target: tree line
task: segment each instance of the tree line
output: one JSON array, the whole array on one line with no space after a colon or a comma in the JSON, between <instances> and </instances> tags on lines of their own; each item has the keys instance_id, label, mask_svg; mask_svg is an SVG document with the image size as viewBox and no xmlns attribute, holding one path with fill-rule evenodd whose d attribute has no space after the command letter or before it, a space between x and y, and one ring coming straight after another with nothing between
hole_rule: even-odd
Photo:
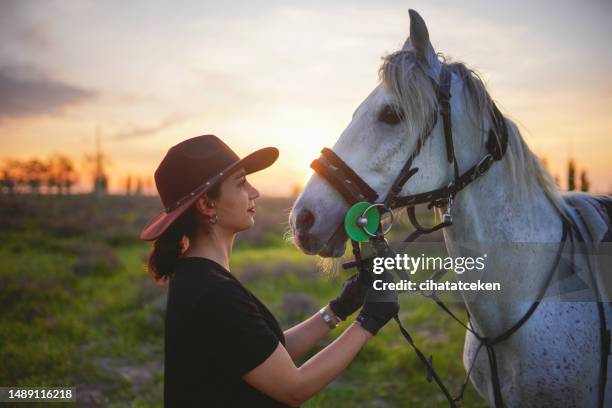
<instances>
[{"instance_id":1,"label":"tree line","mask_svg":"<svg viewBox=\"0 0 612 408\"><path fill-rule=\"evenodd\" d=\"M577 168L576 163L574 159L569 159L568 161L566 177L567 183L567 191L579 191L586 192L590 191L591 185L590 180L585 169L581 170L579 176L577 174ZM541 157L540 159L546 169L550 171L550 169L548 165L548 161L545 157ZM556 185L561 189L561 182L559 176L555 174L554 178ZM579 180L580 184L578 184L577 179Z\"/></svg>"},{"instance_id":2,"label":"tree line","mask_svg":"<svg viewBox=\"0 0 612 408\"><path fill-rule=\"evenodd\" d=\"M71 158L62 154L57 154L45 159L33 158L21 160L13 158L5 160L0 167L0 192L8 194L25 193L40 194L38 193L70 194L73 187L79 180L79 175Z\"/></svg>"},{"instance_id":3,"label":"tree line","mask_svg":"<svg viewBox=\"0 0 612 408\"><path fill-rule=\"evenodd\" d=\"M25 159L7 158L0 166L0 194L16 194L23 193L38 194L42 193L51 194L71 194L73 187L81 178L72 159L66 155L56 154L45 159L33 158ZM588 192L590 188L590 181L586 171L582 170L578 176L575 161L571 158L568 163L567 173L567 190L572 191L577 190ZM139 195L143 193L145 185L150 181L128 175L124 181L125 195ZM94 193L96 189L95 184L103 179L105 184L103 190L106 194L107 176L102 168L100 158L87 156L89 167L92 167L94 183ZM548 168L546 158L542 158L544 165ZM560 184L558 175L555 179L559 186ZM294 194L298 193L295 186Z\"/></svg>"},{"instance_id":4,"label":"tree line","mask_svg":"<svg viewBox=\"0 0 612 408\"><path fill-rule=\"evenodd\" d=\"M34 157L25 159L11 158L6 159L0 163L0 194L47 194L68 195L74 192L75 185L84 179L91 180L91 192L96 195L107 195L108 176L104 170L99 157L93 156L85 156L85 163L79 171L73 159L65 155L56 154L45 158ZM150 188L151 180L127 175L122 186L126 195L140 195Z\"/></svg>"}]
</instances>

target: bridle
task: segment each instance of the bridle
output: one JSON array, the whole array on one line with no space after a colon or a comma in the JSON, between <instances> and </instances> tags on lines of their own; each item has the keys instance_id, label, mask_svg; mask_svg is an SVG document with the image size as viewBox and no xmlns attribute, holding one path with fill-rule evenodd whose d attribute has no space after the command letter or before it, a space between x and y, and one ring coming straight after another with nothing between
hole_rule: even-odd
<instances>
[{"instance_id":1,"label":"bridle","mask_svg":"<svg viewBox=\"0 0 612 408\"><path fill-rule=\"evenodd\" d=\"M365 181L331 149L323 148L320 157L311 163L311 167L337 191L350 206L366 201L388 212L405 206L409 218L416 230L402 241L410 244L422 235L453 225L452 211L453 201L457 193L481 176L496 162L502 160L508 146L508 131L505 119L493 101L491 101L491 112L492 126L488 133L486 144L486 154L475 164L460 174L453 143L451 115L451 71L442 63L438 81L431 80L436 94L438 109L434 123L427 127L391 186L383 202L377 202L379 197L376 191ZM545 282L531 306L515 324L498 336L491 338L481 335L474 330L468 312L468 325L464 324L440 299L434 291L423 295L435 301L437 305L480 341L457 397L452 396L434 369L431 355L428 359L417 346L397 315L393 316L402 334L427 369L427 382L435 381L449 402L450 407L460 406L473 367L482 346L487 350L496 408L504 407L498 371L496 354L494 346L508 339L531 317L544 297L560 261L562 252L568 237L571 227L565 217L561 217L563 222L562 239L553 264L546 277ZM403 196L399 195L407 181L419 171L412 164L426 141L430 138L437 123L438 115L442 117L444 136L448 163L453 165L453 180L447 185L426 192ZM363 282L369 282L370 274L367 268L373 258L388 256L392 253L379 223L377 232L369 239L376 255L362 259L360 243L351 238L352 250L355 260L343 264L344 269L357 267ZM607 329L602 304L598 302L601 332L601 350L599 396L599 406L603 407L606 381L607 357L610 346L610 334ZM415 205L425 203L430 207L446 208L440 223L428 228L421 226L416 218ZM443 275L445 270L434 272L432 279L438 281ZM403 271L396 271L402 279L410 279Z\"/></svg>"},{"instance_id":2,"label":"bridle","mask_svg":"<svg viewBox=\"0 0 612 408\"><path fill-rule=\"evenodd\" d=\"M416 204L429 203L429 207L434 206L438 207L447 206L442 223L434 228L438 229L452 224L452 202L457 193L486 172L491 167L493 163L502 159L507 148L508 138L506 123L496 105L492 103L492 112L493 126L489 131L486 143L487 153L474 165L461 174L455 154L452 135L451 110L450 100L451 74L446 65L442 64L439 81L431 81L434 87L438 104L438 113L442 118L448 163L453 165L454 177L453 181L447 185L427 192L404 196L399 195L407 181L418 172L418 168L413 167L413 162L419 154L423 146L431 136L439 115L435 115L435 121L425 129L424 136L419 138L417 146L408 158L391 186L385 200L381 203L388 211L402 207L414 208ZM320 157L311 163L311 167L322 177L335 188L350 205L363 201L375 202L378 198L378 194L352 169L331 149L323 148ZM499 142L495 135L499 134Z\"/></svg>"}]
</instances>

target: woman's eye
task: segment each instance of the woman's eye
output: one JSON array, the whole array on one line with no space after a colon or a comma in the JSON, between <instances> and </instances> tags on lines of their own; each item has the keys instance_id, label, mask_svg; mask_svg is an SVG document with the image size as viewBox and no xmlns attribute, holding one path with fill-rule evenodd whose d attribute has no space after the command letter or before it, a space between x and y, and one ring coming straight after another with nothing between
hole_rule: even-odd
<instances>
[{"instance_id":1,"label":"woman's eye","mask_svg":"<svg viewBox=\"0 0 612 408\"><path fill-rule=\"evenodd\" d=\"M400 123L403 119L403 114L400 108L389 105L385 105L381 110L378 117L378 121L391 125L395 125Z\"/></svg>"}]
</instances>

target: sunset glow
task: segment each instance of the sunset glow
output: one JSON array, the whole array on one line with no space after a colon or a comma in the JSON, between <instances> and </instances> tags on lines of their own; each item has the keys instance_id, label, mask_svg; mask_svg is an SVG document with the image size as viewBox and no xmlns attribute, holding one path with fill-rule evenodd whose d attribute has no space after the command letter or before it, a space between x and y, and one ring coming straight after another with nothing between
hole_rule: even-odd
<instances>
[{"instance_id":1,"label":"sunset glow","mask_svg":"<svg viewBox=\"0 0 612 408\"><path fill-rule=\"evenodd\" d=\"M564 183L568 158L574 158L579 170L587 170L594 192L611 192L612 85L609 74L612 64L610 49L612 6L607 2L504 2L493 8L486 1L456 2L280 2L206 3L198 1L177 3L127 2L52 1L46 2L0 2L0 141L0 159L42 157L57 153L70 155L80 167L85 154L94 154L96 132L100 135L112 191L122 192L127 176L149 179L168 148L184 139L209 132L218 135L241 156L263 146L277 146L281 153L277 164L251 178L264 195L289 195L297 184L303 186L311 173L309 165L323 146L332 146L350 120L353 111L376 85L380 57L401 47L408 34L408 6L418 10L427 22L435 48L478 69L488 81L489 90L504 112L519 123L528 144L538 156L546 158L550 171ZM81 182L92 184L86 175Z\"/></svg>"}]
</instances>

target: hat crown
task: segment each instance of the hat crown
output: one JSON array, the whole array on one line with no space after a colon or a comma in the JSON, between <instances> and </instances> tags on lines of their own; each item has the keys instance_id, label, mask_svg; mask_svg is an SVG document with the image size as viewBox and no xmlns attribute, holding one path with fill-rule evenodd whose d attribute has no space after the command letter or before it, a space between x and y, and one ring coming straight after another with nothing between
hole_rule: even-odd
<instances>
[{"instance_id":1,"label":"hat crown","mask_svg":"<svg viewBox=\"0 0 612 408\"><path fill-rule=\"evenodd\" d=\"M170 207L182 198L188 195L193 191L234 163L239 160L239 156L228 146L215 135L202 135L185 140L170 148L155 172L155 183L164 208Z\"/></svg>"}]
</instances>

